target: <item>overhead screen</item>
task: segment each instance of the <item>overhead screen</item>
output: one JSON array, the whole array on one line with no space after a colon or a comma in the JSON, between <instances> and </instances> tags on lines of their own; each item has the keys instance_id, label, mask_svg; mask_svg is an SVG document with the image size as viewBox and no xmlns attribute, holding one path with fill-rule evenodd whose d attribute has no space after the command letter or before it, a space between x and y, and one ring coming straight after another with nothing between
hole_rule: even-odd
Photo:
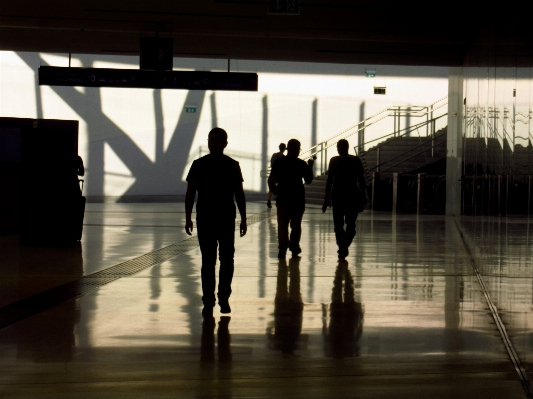
<instances>
[{"instance_id":1,"label":"overhead screen","mask_svg":"<svg viewBox=\"0 0 533 399\"><path fill-rule=\"evenodd\" d=\"M56 67L43 66L39 68L39 85L50 86L114 87L127 88L148 88L169 89L241 91L258 91L258 75L254 73L226 72L184 71L158 71L127 69L86 68Z\"/></svg>"}]
</instances>

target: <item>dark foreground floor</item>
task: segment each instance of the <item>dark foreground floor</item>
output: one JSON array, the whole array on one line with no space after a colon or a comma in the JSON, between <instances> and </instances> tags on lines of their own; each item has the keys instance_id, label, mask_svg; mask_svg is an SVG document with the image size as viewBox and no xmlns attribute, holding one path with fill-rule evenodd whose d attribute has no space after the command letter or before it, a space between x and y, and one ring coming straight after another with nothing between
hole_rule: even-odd
<instances>
[{"instance_id":1,"label":"dark foreground floor","mask_svg":"<svg viewBox=\"0 0 533 399\"><path fill-rule=\"evenodd\" d=\"M338 261L330 210L324 216L319 209L308 209L304 217L301 256L277 260L276 224L262 204L249 204L250 224L247 236L236 239L235 272L230 318L215 312L213 319L201 317L200 252L196 241L185 236L183 204L88 204L82 244L74 248L19 247L17 236L0 237L0 372L0 397L15 398L469 398L526 398L525 391L489 304L494 304L526 372L531 372L533 277L528 224L518 220L455 219L438 216L398 216L364 213L359 217L358 234L346 262ZM477 276L466 247L470 251L480 272Z\"/></svg>"}]
</instances>

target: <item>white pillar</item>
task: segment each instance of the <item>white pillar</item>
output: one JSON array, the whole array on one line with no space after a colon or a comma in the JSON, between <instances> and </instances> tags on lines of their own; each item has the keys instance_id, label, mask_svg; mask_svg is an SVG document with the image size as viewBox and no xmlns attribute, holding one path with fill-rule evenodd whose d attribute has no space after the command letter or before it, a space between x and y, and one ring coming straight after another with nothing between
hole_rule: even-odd
<instances>
[{"instance_id":1,"label":"white pillar","mask_svg":"<svg viewBox=\"0 0 533 399\"><path fill-rule=\"evenodd\" d=\"M463 92L463 67L449 67L448 90L448 115L447 138L446 180L446 215L451 216L459 216L461 213L461 184L460 180L462 173L462 154L463 132L463 103L464 99Z\"/></svg>"}]
</instances>

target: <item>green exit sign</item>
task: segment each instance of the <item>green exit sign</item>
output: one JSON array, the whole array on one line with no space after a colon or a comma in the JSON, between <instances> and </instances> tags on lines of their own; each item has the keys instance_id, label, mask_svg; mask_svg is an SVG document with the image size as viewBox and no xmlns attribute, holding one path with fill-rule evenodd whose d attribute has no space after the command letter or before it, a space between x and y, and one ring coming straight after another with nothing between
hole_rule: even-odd
<instances>
[{"instance_id":1,"label":"green exit sign","mask_svg":"<svg viewBox=\"0 0 533 399\"><path fill-rule=\"evenodd\" d=\"M185 106L185 112L188 113L196 113L197 111L197 107L195 106Z\"/></svg>"},{"instance_id":2,"label":"green exit sign","mask_svg":"<svg viewBox=\"0 0 533 399\"><path fill-rule=\"evenodd\" d=\"M375 78L376 76L376 71L374 70L366 70L365 72L365 76L371 78Z\"/></svg>"}]
</instances>

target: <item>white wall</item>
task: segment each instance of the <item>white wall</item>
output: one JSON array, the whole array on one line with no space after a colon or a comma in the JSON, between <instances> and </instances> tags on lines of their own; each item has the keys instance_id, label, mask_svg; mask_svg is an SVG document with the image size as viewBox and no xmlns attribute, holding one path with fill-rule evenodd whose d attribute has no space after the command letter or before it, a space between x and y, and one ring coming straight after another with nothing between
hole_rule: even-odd
<instances>
[{"instance_id":1,"label":"white wall","mask_svg":"<svg viewBox=\"0 0 533 399\"><path fill-rule=\"evenodd\" d=\"M184 180L190 164L207 145L207 134L214 125L228 130L229 138L228 153L241 162L247 191L261 192L266 189L265 180L260 178L260 171L280 143L292 138L300 139L304 149L353 125L360 120L360 106L364 101L364 113L367 117L391 105L427 105L447 95L447 68L349 65L231 60L231 71L254 72L259 73L259 92L213 92L173 90L49 87L35 85L38 65L68 66L68 54L0 52L0 116L33 118L76 119L80 121L80 138L79 153L84 158L87 170L85 196L159 195L184 194L186 186ZM124 68L138 68L138 57L116 56L72 55L72 66ZM191 59L175 58L174 70L200 70L223 71L227 69L227 60ZM393 124L392 120L382 123L372 134L391 133ZM373 86L387 86L387 94L383 96L373 94ZM377 78L365 78L366 68L377 70ZM185 113L184 105L197 105L198 113ZM316 116L313 115L313 104L316 100ZM355 145L357 140L354 135L350 141Z\"/></svg>"}]
</instances>

